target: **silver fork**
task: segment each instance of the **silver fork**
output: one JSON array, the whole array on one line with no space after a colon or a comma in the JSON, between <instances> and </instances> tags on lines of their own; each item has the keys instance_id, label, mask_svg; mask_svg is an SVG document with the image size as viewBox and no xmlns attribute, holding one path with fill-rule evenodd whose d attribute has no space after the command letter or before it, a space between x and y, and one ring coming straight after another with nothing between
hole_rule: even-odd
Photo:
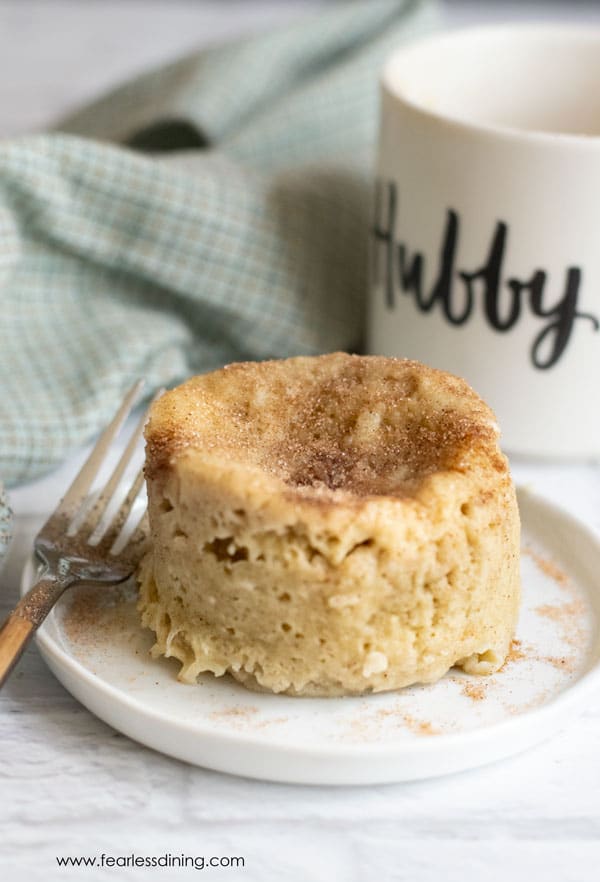
<instances>
[{"instance_id":1,"label":"silver fork","mask_svg":"<svg viewBox=\"0 0 600 882\"><path fill-rule=\"evenodd\" d=\"M145 512L136 528L128 538L125 547L120 547L124 538L123 529L143 486L143 469L139 470L118 510L107 525L105 515L135 451L147 417L147 411L141 418L113 472L94 503L89 508L88 493L110 448L136 401L144 382L139 380L129 391L115 416L98 440L90 455L57 507L34 539L34 548L44 567L43 575L11 612L0 630L0 687L3 685L31 638L65 590L79 582L120 583L132 575L147 546L147 521Z\"/></svg>"}]
</instances>

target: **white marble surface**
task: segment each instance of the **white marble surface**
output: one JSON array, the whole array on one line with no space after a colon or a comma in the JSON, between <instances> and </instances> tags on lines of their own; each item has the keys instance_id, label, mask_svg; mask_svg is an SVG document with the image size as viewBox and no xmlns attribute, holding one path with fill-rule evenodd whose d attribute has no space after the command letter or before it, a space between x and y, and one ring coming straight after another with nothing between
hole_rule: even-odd
<instances>
[{"instance_id":1,"label":"white marble surface","mask_svg":"<svg viewBox=\"0 0 600 882\"><path fill-rule=\"evenodd\" d=\"M142 748L106 726L77 704L53 678L32 646L0 697L0 879L15 880L193 878L195 870L57 869L55 855L132 854L242 855L245 869L205 870L201 878L257 882L360 882L373 879L419 882L442 878L447 882L544 880L548 882L583 882L596 878L600 857L600 694L579 719L566 719L564 733L533 751L484 769L443 779L409 784L347 789L294 787L248 781L190 767ZM306 2L82 2L0 1L0 135L11 135L43 125L61 111L128 74L208 39L299 14ZM600 536L600 468L592 466L513 463L515 476L585 520ZM17 517L17 536L1 580L0 619L16 599L19 574L40 514L56 501L82 454L49 477L12 492ZM473 2L453 4L448 16L450 25L478 19L508 17L505 8ZM552 3L544 11L554 17L600 19L600 9ZM533 17L535 6L511 3L508 14Z\"/></svg>"}]
</instances>

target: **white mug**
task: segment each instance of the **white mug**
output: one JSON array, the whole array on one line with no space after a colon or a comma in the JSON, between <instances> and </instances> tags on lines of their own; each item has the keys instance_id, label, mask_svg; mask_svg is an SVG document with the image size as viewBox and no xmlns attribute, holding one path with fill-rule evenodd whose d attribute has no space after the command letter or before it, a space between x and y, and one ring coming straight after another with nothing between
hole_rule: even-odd
<instances>
[{"instance_id":1,"label":"white mug","mask_svg":"<svg viewBox=\"0 0 600 882\"><path fill-rule=\"evenodd\" d=\"M464 377L496 412L507 451L530 455L596 458L600 453L600 245L600 29L550 25L519 25L476 28L435 36L404 48L393 56L383 71L381 121L372 242L372 276L368 329L368 350L374 353L414 358Z\"/></svg>"}]
</instances>

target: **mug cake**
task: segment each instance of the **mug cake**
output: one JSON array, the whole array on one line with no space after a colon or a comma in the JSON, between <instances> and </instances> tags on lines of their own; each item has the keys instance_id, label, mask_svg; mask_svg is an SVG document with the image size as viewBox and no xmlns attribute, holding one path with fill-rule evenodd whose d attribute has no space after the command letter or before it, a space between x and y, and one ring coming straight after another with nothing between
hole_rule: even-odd
<instances>
[{"instance_id":1,"label":"mug cake","mask_svg":"<svg viewBox=\"0 0 600 882\"><path fill-rule=\"evenodd\" d=\"M515 630L519 601L519 515L508 463L498 446L498 430L493 413L463 380L406 359L338 354L237 364L191 379L155 401L146 430L146 469L152 549L141 566L139 607L143 624L156 633L155 653L180 660L180 680L193 683L201 673L229 674L249 688L296 695L330 696L390 690L440 679L454 664L473 674L491 674L503 665Z\"/></svg>"}]
</instances>

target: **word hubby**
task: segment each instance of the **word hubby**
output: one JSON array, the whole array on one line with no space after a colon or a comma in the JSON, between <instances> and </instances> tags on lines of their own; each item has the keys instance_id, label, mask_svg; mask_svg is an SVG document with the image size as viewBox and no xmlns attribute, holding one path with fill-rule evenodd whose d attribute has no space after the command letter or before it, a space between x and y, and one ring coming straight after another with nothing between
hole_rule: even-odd
<instances>
[{"instance_id":1,"label":"word hubby","mask_svg":"<svg viewBox=\"0 0 600 882\"><path fill-rule=\"evenodd\" d=\"M376 282L383 282L386 305L392 311L396 305L396 290L413 297L416 307L425 314L437 306L450 324L458 326L466 323L476 307L477 288L481 288L483 313L490 326L498 332L507 333L519 320L525 308L538 318L547 320L533 341L530 353L533 365L539 369L549 369L557 363L568 346L576 320L590 321L595 332L600 326L598 318L577 310L582 272L577 266L567 267L563 297L549 307L545 295L548 272L537 268L526 281L510 276L504 283L503 266L508 236L507 223L497 221L484 264L472 271L456 270L455 265L461 221L456 211L448 210L439 256L437 276L430 291L424 292L425 256L419 252L409 254L406 245L396 239L397 208L398 204L396 183L377 183L374 235L374 273ZM385 217L382 214L382 188L387 194Z\"/></svg>"}]
</instances>

